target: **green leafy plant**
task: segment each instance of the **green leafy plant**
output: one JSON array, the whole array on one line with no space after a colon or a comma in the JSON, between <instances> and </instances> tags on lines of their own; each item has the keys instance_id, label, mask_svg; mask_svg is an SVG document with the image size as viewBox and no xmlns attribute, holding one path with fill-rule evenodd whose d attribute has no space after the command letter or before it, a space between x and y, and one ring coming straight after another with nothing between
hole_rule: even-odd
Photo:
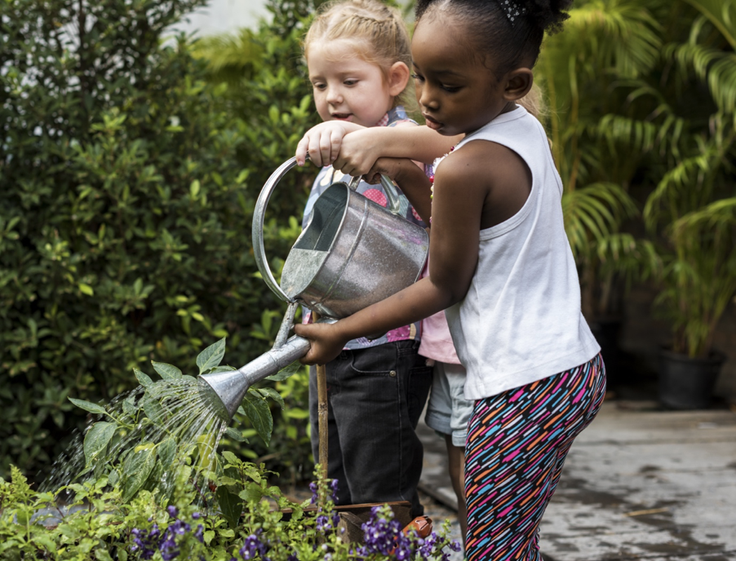
<instances>
[{"instance_id":1,"label":"green leafy plant","mask_svg":"<svg viewBox=\"0 0 736 561\"><path fill-rule=\"evenodd\" d=\"M331 482L318 479L312 486L314 495L300 504L290 501L275 487L268 483L268 473L261 467L239 460L233 453L225 452L221 458L221 475L211 474L218 491L223 488L231 503L221 511L205 508L199 501L199 495L189 484L191 467L180 465L171 476L176 483L168 501L162 501L156 491L143 490L132 500L124 502L119 488L111 485L106 477L66 487L68 501L62 505L55 503L55 493L34 492L19 470L12 466L10 480L0 479L0 557L9 561L25 559L77 559L118 560L151 559L169 561L176 559L198 559L206 561L226 561L232 559L270 558L274 561L316 561L330 558L336 561L378 561L392 559L447 559L449 548L460 549L446 538L448 526L424 539L411 532L405 535L388 507L375 507L370 520L363 525L364 543L352 543L347 540L331 498Z\"/></svg>"},{"instance_id":2,"label":"green leafy plant","mask_svg":"<svg viewBox=\"0 0 736 561\"><path fill-rule=\"evenodd\" d=\"M656 167L656 187L645 201L644 216L649 232L658 238L658 253L664 265L657 279L660 291L655 303L672 327L671 351L694 357L707 358L712 350L713 339L719 320L736 293L736 230L733 211L736 200L736 175L733 164L736 159L736 135L733 130L736 119L736 1L689 0L677 3L677 13L664 21L664 35L668 40L662 51L662 61L668 71L657 85L646 90L649 104L657 103L659 111L682 123L673 148Z\"/></svg>"},{"instance_id":3,"label":"green leafy plant","mask_svg":"<svg viewBox=\"0 0 736 561\"><path fill-rule=\"evenodd\" d=\"M638 216L638 209L629 191L643 156L654 147L655 126L631 110L621 84L649 73L655 64L661 43L656 20L641 2L632 0L584 0L575 4L563 33L547 38L535 70L549 104L545 117L553 154L563 181L563 209L567 234L580 271L583 312L590 321L620 314L618 295L632 282L651 272L657 265L647 241L638 239L626 232L623 226Z\"/></svg>"},{"instance_id":4,"label":"green leafy plant","mask_svg":"<svg viewBox=\"0 0 736 561\"><path fill-rule=\"evenodd\" d=\"M203 390L202 382L193 376L185 375L178 366L152 361L153 368L160 378L157 382L140 370L134 369L135 376L141 385L134 390L118 397L105 407L89 401L69 398L73 404L97 417L86 426L83 441L74 444L56 462L56 474L44 487L52 487L72 482L105 477L111 484L121 486L123 501L129 501L142 490L157 490L165 495L171 491L166 475L177 466L192 461L195 468L193 485L205 496L207 481L201 476L216 465L215 451L223 432L232 443L245 441L240 431L228 426L228 420L219 417L211 395ZM273 424L267 400L272 399L283 407L283 398L271 388L250 387L238 411L240 420L248 420L255 434L267 445L270 441ZM225 352L225 338L204 349L196 358L198 375L235 370L221 363Z\"/></svg>"}]
</instances>

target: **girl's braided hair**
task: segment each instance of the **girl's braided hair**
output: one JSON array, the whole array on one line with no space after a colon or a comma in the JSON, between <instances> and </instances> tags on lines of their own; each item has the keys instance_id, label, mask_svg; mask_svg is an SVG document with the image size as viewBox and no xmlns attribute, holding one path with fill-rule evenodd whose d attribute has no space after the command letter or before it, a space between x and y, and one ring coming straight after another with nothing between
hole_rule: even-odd
<instances>
[{"instance_id":1,"label":"girl's braided hair","mask_svg":"<svg viewBox=\"0 0 736 561\"><path fill-rule=\"evenodd\" d=\"M531 68L536 61L545 32L554 33L561 30L563 22L569 17L565 12L572 6L572 0L417 0L416 11L416 20L420 21L425 14L440 10L458 19L470 32L469 38L485 53L492 54L497 63L497 71L501 73L523 65Z\"/></svg>"},{"instance_id":2,"label":"girl's braided hair","mask_svg":"<svg viewBox=\"0 0 736 561\"><path fill-rule=\"evenodd\" d=\"M303 54L308 61L309 47L316 42L342 39L354 41L358 55L367 62L377 65L387 78L389 68L396 62L404 62L410 69L412 64L410 37L405 23L398 9L388 6L377 0L339 0L323 4L320 8L319 13L310 26L303 41ZM397 104L410 101L403 99L405 90Z\"/></svg>"}]
</instances>

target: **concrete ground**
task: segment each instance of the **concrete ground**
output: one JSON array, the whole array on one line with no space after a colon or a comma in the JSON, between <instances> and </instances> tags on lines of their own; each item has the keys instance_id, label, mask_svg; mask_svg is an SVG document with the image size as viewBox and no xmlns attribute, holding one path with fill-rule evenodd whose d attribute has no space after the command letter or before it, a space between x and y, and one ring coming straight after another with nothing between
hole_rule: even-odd
<instances>
[{"instance_id":1,"label":"concrete ground","mask_svg":"<svg viewBox=\"0 0 736 561\"><path fill-rule=\"evenodd\" d=\"M568 457L558 489L547 510L541 526L541 547L547 561L736 561L736 412L724 407L701 411L677 412L661 410L654 401L609 400L605 402L597 418L577 439ZM419 433L425 445L425 463L420 489L431 498L425 507L437 526L445 518L451 519L453 536L460 536L454 514L455 498L447 477L444 442L421 422Z\"/></svg>"}]
</instances>

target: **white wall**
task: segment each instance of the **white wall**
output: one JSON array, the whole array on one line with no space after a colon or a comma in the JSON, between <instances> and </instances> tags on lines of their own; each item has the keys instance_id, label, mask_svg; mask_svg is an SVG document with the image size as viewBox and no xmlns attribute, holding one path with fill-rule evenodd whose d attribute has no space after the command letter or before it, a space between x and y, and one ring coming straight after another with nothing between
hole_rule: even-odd
<instances>
[{"instance_id":1,"label":"white wall","mask_svg":"<svg viewBox=\"0 0 736 561\"><path fill-rule=\"evenodd\" d=\"M186 18L190 21L177 24L174 29L195 33L199 36L205 36L232 32L243 27L254 27L258 19L268 14L264 7L264 0L210 0L206 6L195 11Z\"/></svg>"}]
</instances>

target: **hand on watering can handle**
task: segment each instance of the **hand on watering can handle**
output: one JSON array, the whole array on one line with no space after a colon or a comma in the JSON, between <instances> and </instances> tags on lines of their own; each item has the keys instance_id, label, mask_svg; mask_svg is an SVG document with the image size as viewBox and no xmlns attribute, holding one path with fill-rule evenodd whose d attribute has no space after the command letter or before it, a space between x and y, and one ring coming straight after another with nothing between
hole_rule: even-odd
<instances>
[{"instance_id":1,"label":"hand on watering can handle","mask_svg":"<svg viewBox=\"0 0 736 561\"><path fill-rule=\"evenodd\" d=\"M347 134L365 128L360 125L345 121L334 120L321 123L308 130L298 144L295 155L297 164L301 166L306 162L307 157L316 165L320 167L332 164L339 154L343 139Z\"/></svg>"},{"instance_id":2,"label":"hand on watering can handle","mask_svg":"<svg viewBox=\"0 0 736 561\"><path fill-rule=\"evenodd\" d=\"M294 329L295 333L300 337L307 339L310 343L310 350L299 360L303 364L325 364L338 356L349 339L345 339L340 335L340 331L336 323L318 323L316 324L295 324Z\"/></svg>"}]
</instances>

